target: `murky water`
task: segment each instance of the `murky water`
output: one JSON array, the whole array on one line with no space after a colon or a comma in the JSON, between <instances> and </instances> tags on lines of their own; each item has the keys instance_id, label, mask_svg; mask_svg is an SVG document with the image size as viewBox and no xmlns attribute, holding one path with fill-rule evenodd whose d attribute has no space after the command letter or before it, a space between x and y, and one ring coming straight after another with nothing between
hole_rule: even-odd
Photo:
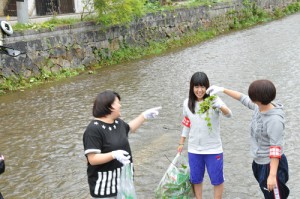
<instances>
[{"instance_id":1,"label":"murky water","mask_svg":"<svg viewBox=\"0 0 300 199\"><path fill-rule=\"evenodd\" d=\"M80 76L0 97L0 152L5 155L7 168L5 173L0 176L0 190L6 199L31 198L79 199L90 198L87 182L85 158L83 154L82 135L86 126L92 118L91 113L93 99L100 92L106 89L113 89L122 95L122 118L128 122L147 108L161 105L163 108L158 119L147 121L135 134L129 135L134 158L136 174L135 184L138 197L148 199L154 198L154 191L170 162L175 157L181 130L182 102L188 96L189 80L192 74L197 71L203 71L207 73L212 84L218 85L246 92L249 84L255 79L266 78L274 82L278 90L277 100L285 105L286 119L286 154L289 160L290 174L289 186L291 190L290 199L297 199L300 194L300 162L299 153L300 145L299 126L300 96L300 13L284 19L250 29L226 35L204 43L160 56L122 65L98 70L97 74ZM224 199L257 199L263 197L252 174L248 140L249 136L248 128L251 112L235 101L221 94L222 98L232 110L234 115L232 119L222 118L221 127L225 161L225 186ZM204 198L212 198L212 189L207 176L204 183Z\"/></svg>"}]
</instances>

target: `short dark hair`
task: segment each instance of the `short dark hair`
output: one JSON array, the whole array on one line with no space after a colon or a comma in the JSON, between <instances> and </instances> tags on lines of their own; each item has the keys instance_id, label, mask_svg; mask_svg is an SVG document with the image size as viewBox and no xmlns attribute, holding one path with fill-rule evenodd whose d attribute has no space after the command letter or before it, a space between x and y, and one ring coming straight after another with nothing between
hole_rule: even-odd
<instances>
[{"instance_id":1,"label":"short dark hair","mask_svg":"<svg viewBox=\"0 0 300 199\"><path fill-rule=\"evenodd\" d=\"M274 85L270 80L263 79L261 80L257 80L251 83L248 90L248 94L250 98L253 102L260 102L264 105L266 105L268 104L275 99L276 95L276 89Z\"/></svg>"},{"instance_id":2,"label":"short dark hair","mask_svg":"<svg viewBox=\"0 0 300 199\"><path fill-rule=\"evenodd\" d=\"M203 86L207 89L208 89L210 85L209 80L207 76L204 72L195 72L191 78L190 83L189 97L188 106L191 112L194 113L195 113L195 104L197 100L197 96L194 93L194 86ZM206 94L204 95L204 99L210 95Z\"/></svg>"},{"instance_id":3,"label":"short dark hair","mask_svg":"<svg viewBox=\"0 0 300 199\"><path fill-rule=\"evenodd\" d=\"M94 102L93 109L93 116L96 117L103 117L108 115L111 114L113 108L112 105L114 103L116 96L120 101L121 99L119 94L115 92L110 90L106 90L106 91L99 93L96 98Z\"/></svg>"}]
</instances>

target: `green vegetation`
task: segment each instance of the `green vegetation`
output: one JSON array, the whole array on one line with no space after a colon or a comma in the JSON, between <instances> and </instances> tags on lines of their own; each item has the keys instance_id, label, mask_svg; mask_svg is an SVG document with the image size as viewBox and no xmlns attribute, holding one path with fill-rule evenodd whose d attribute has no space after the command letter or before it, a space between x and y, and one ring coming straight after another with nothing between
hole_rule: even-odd
<instances>
[{"instance_id":1,"label":"green vegetation","mask_svg":"<svg viewBox=\"0 0 300 199\"><path fill-rule=\"evenodd\" d=\"M228 11L226 17L215 18L211 23L210 28L201 29L187 33L179 38L174 36L157 42L152 41L148 41L146 45L135 47L130 47L125 44L118 50L109 53L108 50L101 50L95 49L94 54L99 57L101 61L98 65L89 67L96 68L142 58L146 56L156 55L165 52L170 49L178 48L183 46L192 45L212 38L218 35L250 27L257 24L266 22L286 16L300 11L300 0L281 9L277 8L273 11L267 11L260 8L253 2L246 0L244 2L244 9L239 12L235 11ZM146 2L142 8L142 4L138 4L133 0L129 0L122 3L119 2L119 5L114 8L115 11L123 10L124 11L118 14L110 12L105 12L112 17L110 18L103 18L104 22L109 23L126 23L130 20L144 13L151 12L175 9L181 6L186 7L204 5L209 7L217 1L199 0L192 0L181 3L166 2L165 6L157 1ZM88 68L83 67L79 69L64 69L58 72L52 72L45 70L41 70L41 75L37 77L33 77L29 79L25 79L24 77L14 77L7 79L2 77L0 80L0 94L10 91L24 89L40 83L77 75L82 71L87 70ZM96 20L94 15L83 17L80 19L60 19L55 16L49 21L39 24L26 24L24 25L18 24L12 27L16 31L20 31L28 29L33 29L37 30L45 28L52 30L57 26L64 25L71 25L80 22L81 20L92 21ZM105 4L104 0L95 0L95 2L103 2L106 9L111 9L110 5ZM124 19L118 19L118 17L124 17ZM138 9L143 9L143 11L138 11ZM97 6L103 5L100 3ZM85 1L90 2L90 0L86 0Z\"/></svg>"},{"instance_id":2,"label":"green vegetation","mask_svg":"<svg viewBox=\"0 0 300 199\"><path fill-rule=\"evenodd\" d=\"M32 86L40 84L45 82L58 81L58 80L78 75L81 72L85 70L82 66L81 68L73 69L63 69L57 72L52 72L44 68L41 70L41 74L38 76L32 77L28 79L23 77L18 77L3 78L0 83L0 95L2 95L6 93L6 91L11 91L22 90L27 88L31 88Z\"/></svg>"},{"instance_id":3,"label":"green vegetation","mask_svg":"<svg viewBox=\"0 0 300 199\"><path fill-rule=\"evenodd\" d=\"M94 7L98 14L98 21L102 23L102 24L106 26L110 25L123 24L128 24L136 17L141 17L144 13L144 6L145 2L142 0L116 0L112 1L104 0L95 0Z\"/></svg>"},{"instance_id":4,"label":"green vegetation","mask_svg":"<svg viewBox=\"0 0 300 199\"><path fill-rule=\"evenodd\" d=\"M48 21L41 23L16 24L12 27L16 31L22 31L32 29L36 30L45 29L53 30L55 27L63 25L70 25L78 23L82 21L94 21L106 25L128 24L129 23L136 18L141 17L147 13L152 13L170 10L175 10L179 8L188 8L202 6L206 6L210 7L221 2L229 2L232 0L190 0L178 2L173 2L169 0L166 0L164 5L161 1L153 0L155 1L137 0L114 0L114 4L107 0L96 0L94 5L97 15L94 15L92 11L89 9L94 2L91 0L81 0L84 4L84 11L87 11L87 14L83 13L80 18L64 18L66 19L57 18L57 14L55 13L52 18ZM249 25L253 25L259 22L264 22L283 17L300 11L300 0L291 4L284 8L275 8L273 12L268 12L256 6L256 3L249 0L245 0L244 3L245 8L239 14L235 11L229 11L227 15L235 15L235 28L249 27Z\"/></svg>"},{"instance_id":5,"label":"green vegetation","mask_svg":"<svg viewBox=\"0 0 300 199\"><path fill-rule=\"evenodd\" d=\"M193 198L193 193L190 181L189 180L189 168L187 160L183 155L178 156L178 154L174 159L164 175L158 186L155 191L155 198L160 199L186 199Z\"/></svg>"},{"instance_id":6,"label":"green vegetation","mask_svg":"<svg viewBox=\"0 0 300 199\"><path fill-rule=\"evenodd\" d=\"M284 8L277 8L273 11L268 11L258 7L255 2L251 2L250 0L244 0L243 5L244 3L244 9L240 11L242 12L237 13L237 11L231 11L227 13L227 17L232 20L230 25L230 29L235 30L237 30L250 27L257 24L262 23L281 18L283 17L297 12L300 11L300 0L296 2L291 4Z\"/></svg>"},{"instance_id":7,"label":"green vegetation","mask_svg":"<svg viewBox=\"0 0 300 199\"><path fill-rule=\"evenodd\" d=\"M244 1L245 8L239 13L235 11L229 11L226 16L227 24L225 24L226 29L220 27L218 20L219 19L215 19L212 23L213 24L211 28L205 29L201 28L196 31L187 33L179 38L181 39L171 38L167 39L157 42L150 41L144 46L134 47L130 47L125 44L118 50L111 53L111 56L103 56L103 53L98 53L102 59L98 66L104 66L122 63L127 61L139 59L146 56L155 55L160 54L167 51L167 50L195 44L215 37L221 34L227 33L231 31L239 30L251 27L258 24L280 18L293 13L300 11L300 1L290 5L282 10L278 9L274 12L268 12L262 9L257 7L255 3L251 3L247 0ZM200 3L208 3L203 1Z\"/></svg>"},{"instance_id":8,"label":"green vegetation","mask_svg":"<svg viewBox=\"0 0 300 199\"><path fill-rule=\"evenodd\" d=\"M60 19L55 16L54 15L51 19L45 22L41 23L30 23L22 24L18 23L13 26L13 30L16 31L21 31L33 29L34 30L38 30L45 29L54 30L55 28L56 27L64 25L70 25L78 23L82 20L74 18L72 18ZM89 20L91 19L90 17Z\"/></svg>"},{"instance_id":9,"label":"green vegetation","mask_svg":"<svg viewBox=\"0 0 300 199\"><path fill-rule=\"evenodd\" d=\"M201 102L199 104L199 111L197 113L201 115L204 114L205 114L205 118L204 118L207 123L207 125L210 131L212 130L211 118L209 116L209 112L208 110L214 107L212 107L213 102L216 98L218 96L214 95L211 95L213 96L210 96L206 98Z\"/></svg>"},{"instance_id":10,"label":"green vegetation","mask_svg":"<svg viewBox=\"0 0 300 199\"><path fill-rule=\"evenodd\" d=\"M199 29L199 31L195 32L188 33L179 39L172 38L160 41L162 42L157 42L149 41L146 46L129 47L125 45L118 50L111 52L111 56L107 56L103 51L98 51L93 52L97 54L101 59L99 66L107 66L121 63L139 59L146 56L157 55L167 51L167 50L198 43L206 40L212 38L217 35L217 32L213 30L209 30Z\"/></svg>"}]
</instances>

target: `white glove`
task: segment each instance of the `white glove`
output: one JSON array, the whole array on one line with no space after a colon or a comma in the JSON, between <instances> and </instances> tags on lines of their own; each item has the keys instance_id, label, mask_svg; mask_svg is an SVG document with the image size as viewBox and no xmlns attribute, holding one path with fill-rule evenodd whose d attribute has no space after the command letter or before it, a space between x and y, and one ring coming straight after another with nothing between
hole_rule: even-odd
<instances>
[{"instance_id":1,"label":"white glove","mask_svg":"<svg viewBox=\"0 0 300 199\"><path fill-rule=\"evenodd\" d=\"M154 107L156 108L152 108L147 110L143 112L143 115L145 119L150 119L154 118L159 114L158 110L159 110L163 107Z\"/></svg>"},{"instance_id":2,"label":"white glove","mask_svg":"<svg viewBox=\"0 0 300 199\"><path fill-rule=\"evenodd\" d=\"M113 159L116 159L124 165L129 164L130 162L130 157L131 157L127 151L121 150L115 150L117 151L112 151L112 155Z\"/></svg>"},{"instance_id":3,"label":"white glove","mask_svg":"<svg viewBox=\"0 0 300 199\"><path fill-rule=\"evenodd\" d=\"M216 94L220 92L224 92L224 88L223 87L219 87L214 85L212 86L211 86L207 89L206 93L212 95Z\"/></svg>"},{"instance_id":4,"label":"white glove","mask_svg":"<svg viewBox=\"0 0 300 199\"><path fill-rule=\"evenodd\" d=\"M213 101L212 106L212 107L220 109L221 107L225 105L225 104L219 97L215 97L217 98Z\"/></svg>"}]
</instances>

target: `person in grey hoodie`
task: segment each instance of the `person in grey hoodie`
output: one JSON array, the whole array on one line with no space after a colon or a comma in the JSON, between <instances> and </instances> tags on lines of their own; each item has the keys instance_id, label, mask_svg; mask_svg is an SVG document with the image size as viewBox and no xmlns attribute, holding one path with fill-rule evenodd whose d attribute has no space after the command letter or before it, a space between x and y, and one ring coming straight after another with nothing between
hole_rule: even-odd
<instances>
[{"instance_id":1,"label":"person in grey hoodie","mask_svg":"<svg viewBox=\"0 0 300 199\"><path fill-rule=\"evenodd\" d=\"M257 80L251 83L248 90L248 96L239 92L220 87L214 85L207 89L207 93L211 94L215 94L219 92L222 92L235 99L240 101L245 106L254 111L250 125L251 139L251 153L253 157L252 169L254 176L258 182L261 189L264 195L265 199L286 199L288 196L290 191L286 184L289 178L288 164L286 156L284 154L284 150L283 146L284 142L284 130L285 128L283 106L281 104L273 102L276 96L276 89L273 83L268 80L263 79L261 80Z\"/></svg>"}]
</instances>

